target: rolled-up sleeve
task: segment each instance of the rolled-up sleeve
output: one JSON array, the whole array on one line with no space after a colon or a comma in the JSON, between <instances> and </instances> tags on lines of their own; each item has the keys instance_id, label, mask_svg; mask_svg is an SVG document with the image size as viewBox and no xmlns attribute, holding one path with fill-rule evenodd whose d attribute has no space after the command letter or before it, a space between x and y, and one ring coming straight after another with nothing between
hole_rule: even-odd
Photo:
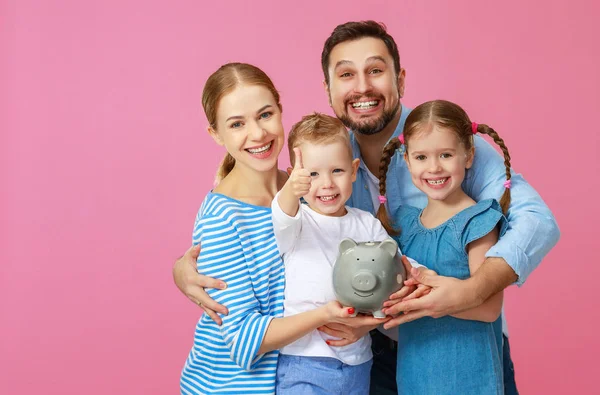
<instances>
[{"instance_id":1,"label":"rolled-up sleeve","mask_svg":"<svg viewBox=\"0 0 600 395\"><path fill-rule=\"evenodd\" d=\"M552 213L541 197L529 183L519 174L511 172L511 203L507 214L508 224L507 232L500 239L487 253L486 257L502 257L518 276L517 285L522 285L543 259L559 240L560 236L558 225ZM504 160L494 148L479 136L475 136L475 159L472 167L468 172L463 185L465 192L478 201L490 198L499 200L504 191L505 171Z\"/></svg>"}]
</instances>

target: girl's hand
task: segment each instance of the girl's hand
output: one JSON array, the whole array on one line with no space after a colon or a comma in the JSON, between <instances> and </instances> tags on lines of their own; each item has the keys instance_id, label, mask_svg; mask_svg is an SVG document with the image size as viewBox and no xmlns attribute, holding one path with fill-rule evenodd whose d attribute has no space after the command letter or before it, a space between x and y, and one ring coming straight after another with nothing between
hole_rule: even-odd
<instances>
[{"instance_id":1,"label":"girl's hand","mask_svg":"<svg viewBox=\"0 0 600 395\"><path fill-rule=\"evenodd\" d=\"M295 164L293 169L287 182L288 182L292 192L298 199L306 195L310 191L312 178L309 170L303 168L302 156L300 148L297 147L293 149L295 157Z\"/></svg>"},{"instance_id":2,"label":"girl's hand","mask_svg":"<svg viewBox=\"0 0 600 395\"><path fill-rule=\"evenodd\" d=\"M390 299L383 303L385 314L398 314L398 312L386 310L393 306L402 301L416 299L426 295L431 291L431 287L427 285L420 283L415 276L412 275L412 265L407 268L408 277L406 281L404 281L404 287L398 291L390 295ZM424 275L433 276L438 274L434 271L425 267L419 267L414 269L417 270ZM405 256L402 257L404 263Z\"/></svg>"},{"instance_id":3,"label":"girl's hand","mask_svg":"<svg viewBox=\"0 0 600 395\"><path fill-rule=\"evenodd\" d=\"M404 301L414 299L416 299L426 295L430 293L432 287L428 286L424 284L418 284L416 290L414 291L410 294L402 299L398 299L398 303L400 301Z\"/></svg>"}]
</instances>

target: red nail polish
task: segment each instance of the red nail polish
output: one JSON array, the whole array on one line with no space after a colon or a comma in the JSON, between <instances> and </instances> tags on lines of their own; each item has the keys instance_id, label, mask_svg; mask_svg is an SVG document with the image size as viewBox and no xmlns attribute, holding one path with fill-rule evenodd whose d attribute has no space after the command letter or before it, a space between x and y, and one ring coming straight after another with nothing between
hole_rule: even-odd
<instances>
[{"instance_id":1,"label":"red nail polish","mask_svg":"<svg viewBox=\"0 0 600 395\"><path fill-rule=\"evenodd\" d=\"M328 340L326 340L326 344L329 345L330 345L330 341Z\"/></svg>"},{"instance_id":2,"label":"red nail polish","mask_svg":"<svg viewBox=\"0 0 600 395\"><path fill-rule=\"evenodd\" d=\"M353 307L349 307L351 308L347 308L349 309L347 310L349 314L354 314L355 310Z\"/></svg>"}]
</instances>

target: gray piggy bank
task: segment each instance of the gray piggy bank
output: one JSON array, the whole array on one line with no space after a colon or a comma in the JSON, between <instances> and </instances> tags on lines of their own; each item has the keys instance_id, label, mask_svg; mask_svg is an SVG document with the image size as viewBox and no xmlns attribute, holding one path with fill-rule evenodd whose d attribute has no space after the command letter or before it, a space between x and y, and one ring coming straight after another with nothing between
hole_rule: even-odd
<instances>
[{"instance_id":1,"label":"gray piggy bank","mask_svg":"<svg viewBox=\"0 0 600 395\"><path fill-rule=\"evenodd\" d=\"M365 242L357 243L351 239L347 238L341 241L339 248L339 254L336 260L333 272L333 287L337 299L343 306L350 306L355 308L355 314L359 312L370 313L377 318L383 318L386 316L381 312L383 302L389 299L390 295L401 288L406 277L406 273L400 257L397 253L398 249L397 243L393 239L389 238L381 242Z\"/></svg>"}]
</instances>

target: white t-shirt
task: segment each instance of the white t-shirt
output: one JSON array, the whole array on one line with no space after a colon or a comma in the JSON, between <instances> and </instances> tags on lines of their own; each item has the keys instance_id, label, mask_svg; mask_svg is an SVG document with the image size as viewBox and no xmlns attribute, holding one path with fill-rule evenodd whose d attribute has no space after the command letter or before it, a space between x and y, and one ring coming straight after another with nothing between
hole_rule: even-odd
<instances>
[{"instance_id":1,"label":"white t-shirt","mask_svg":"<svg viewBox=\"0 0 600 395\"><path fill-rule=\"evenodd\" d=\"M280 252L283 256L285 268L285 284L284 316L289 316L315 309L335 299L332 278L334 264L338 254L339 243L345 238L352 238L355 242L382 241L389 237L382 225L372 214L355 208L347 207L347 214L341 217L325 216L314 211L307 205L301 204L296 217L290 217L282 211L277 201L278 194L272 202L272 213L275 235ZM317 330L310 333L293 343L284 347L280 350L282 354L302 356L315 356L335 358L349 365L358 365L372 359L371 340L369 334L354 343L343 347L331 347L324 342L332 337Z\"/></svg>"}]
</instances>

